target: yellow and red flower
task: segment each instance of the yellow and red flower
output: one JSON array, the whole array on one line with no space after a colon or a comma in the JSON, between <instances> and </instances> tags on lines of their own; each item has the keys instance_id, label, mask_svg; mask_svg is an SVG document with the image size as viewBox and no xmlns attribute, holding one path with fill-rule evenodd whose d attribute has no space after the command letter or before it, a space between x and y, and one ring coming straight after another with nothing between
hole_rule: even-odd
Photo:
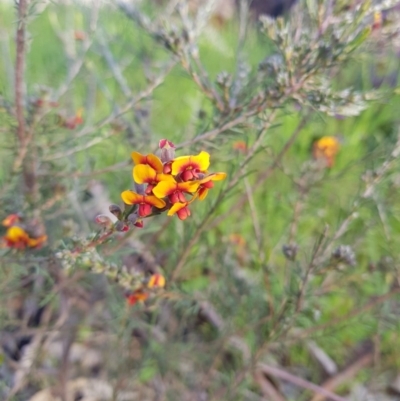
<instances>
[{"instance_id":1,"label":"yellow and red flower","mask_svg":"<svg viewBox=\"0 0 400 401\"><path fill-rule=\"evenodd\" d=\"M175 182L174 178L170 175L161 173L157 173L150 165L144 164L139 164L134 167L133 171L133 175L134 181L138 184L148 184L145 193L149 195L152 194L152 190L158 183L162 181L167 182Z\"/></svg>"},{"instance_id":2,"label":"yellow and red flower","mask_svg":"<svg viewBox=\"0 0 400 401\"><path fill-rule=\"evenodd\" d=\"M135 164L136 165L145 164L143 165L148 165L154 169L157 173L162 173L163 169L163 164L159 158L155 155L154 154L142 155L141 153L137 152L133 152L132 151L131 156Z\"/></svg>"},{"instance_id":3,"label":"yellow and red flower","mask_svg":"<svg viewBox=\"0 0 400 401\"><path fill-rule=\"evenodd\" d=\"M158 198L163 198L168 197L169 201L173 204L180 202L186 202L186 197L185 199L184 193L192 194L196 192L199 186L199 182L194 181L180 182L176 182L174 178L173 181L162 181L157 184L153 189L154 195Z\"/></svg>"},{"instance_id":4,"label":"yellow and red flower","mask_svg":"<svg viewBox=\"0 0 400 401\"><path fill-rule=\"evenodd\" d=\"M208 168L210 164L210 156L206 151L202 151L196 156L192 155L188 156L184 156L176 158L172 163L171 168L171 174L175 176L180 175L181 181L187 181L199 178L199 173L204 173Z\"/></svg>"},{"instance_id":5,"label":"yellow and red flower","mask_svg":"<svg viewBox=\"0 0 400 401\"><path fill-rule=\"evenodd\" d=\"M324 136L316 140L313 144L313 151L312 149L314 159L321 160L327 165L325 166L329 168L333 167L335 160L335 158L340 149L340 144L339 139L334 136Z\"/></svg>"},{"instance_id":6,"label":"yellow and red flower","mask_svg":"<svg viewBox=\"0 0 400 401\"><path fill-rule=\"evenodd\" d=\"M143 302L148 299L150 294L142 289L139 289L126 296L127 301L128 305L132 306L139 302Z\"/></svg>"},{"instance_id":7,"label":"yellow and red flower","mask_svg":"<svg viewBox=\"0 0 400 401\"><path fill-rule=\"evenodd\" d=\"M175 145L166 139L162 139L159 144L161 159L153 154L144 155L138 152L132 152L132 158L135 164L132 172L136 187L135 191L130 190L122 192L121 196L126 205L138 205L138 208L125 208L125 212L117 213L117 218L125 222L129 225L134 225L139 218L147 217L168 209L168 216L176 215L183 221L191 215L188 207L197 197L202 201L207 195L209 190L214 186L214 182L226 179L226 173L207 173L210 163L210 154L202 150L198 155L190 155L175 158ZM161 210L155 213L154 207ZM135 219L130 219L133 215Z\"/></svg>"},{"instance_id":8,"label":"yellow and red flower","mask_svg":"<svg viewBox=\"0 0 400 401\"><path fill-rule=\"evenodd\" d=\"M147 283L147 287L150 288L164 288L166 283L165 277L162 275L158 273L156 273L151 276L150 277Z\"/></svg>"},{"instance_id":9,"label":"yellow and red flower","mask_svg":"<svg viewBox=\"0 0 400 401\"><path fill-rule=\"evenodd\" d=\"M167 214L168 216L172 216L177 213L178 218L181 220L186 220L191 214L191 213L188 207L189 203L190 202L185 202L183 203L180 202L173 204Z\"/></svg>"},{"instance_id":10,"label":"yellow and red flower","mask_svg":"<svg viewBox=\"0 0 400 401\"><path fill-rule=\"evenodd\" d=\"M28 248L38 248L42 246L47 240L46 234L36 238L31 237L23 228L17 225L13 225L7 229L6 233L3 238L3 242L6 247L11 248L22 250Z\"/></svg>"},{"instance_id":11,"label":"yellow and red flower","mask_svg":"<svg viewBox=\"0 0 400 401\"><path fill-rule=\"evenodd\" d=\"M138 217L145 217L151 215L153 206L159 209L164 208L166 204L164 200L160 199L155 196L149 195L140 195L133 191L128 190L121 193L121 197L125 204L130 205L138 205Z\"/></svg>"},{"instance_id":12,"label":"yellow and red flower","mask_svg":"<svg viewBox=\"0 0 400 401\"><path fill-rule=\"evenodd\" d=\"M198 190L198 194L199 200L204 200L206 197L208 193L209 189L213 188L214 186L214 182L212 181L218 181L222 180L226 178L226 173L221 172L219 173L214 173L209 175L205 177L199 181L200 184Z\"/></svg>"}]
</instances>

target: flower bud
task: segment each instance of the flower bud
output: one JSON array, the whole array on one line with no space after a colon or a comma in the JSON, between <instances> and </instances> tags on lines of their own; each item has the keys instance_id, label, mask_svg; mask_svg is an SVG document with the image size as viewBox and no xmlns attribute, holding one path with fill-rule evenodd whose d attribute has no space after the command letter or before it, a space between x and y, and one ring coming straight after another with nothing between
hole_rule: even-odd
<instances>
[{"instance_id":1,"label":"flower bud","mask_svg":"<svg viewBox=\"0 0 400 401\"><path fill-rule=\"evenodd\" d=\"M163 163L167 163L175 158L175 145L171 142L166 139L162 139L159 143L159 148L161 149L161 153L160 158Z\"/></svg>"},{"instance_id":2,"label":"flower bud","mask_svg":"<svg viewBox=\"0 0 400 401\"><path fill-rule=\"evenodd\" d=\"M107 216L103 214L102 214L95 216L95 220L96 224L106 227L110 227L113 224L110 218Z\"/></svg>"},{"instance_id":3,"label":"flower bud","mask_svg":"<svg viewBox=\"0 0 400 401\"><path fill-rule=\"evenodd\" d=\"M118 205L112 204L109 207L109 211L115 216L119 219L121 218L122 212L121 208Z\"/></svg>"},{"instance_id":4,"label":"flower bud","mask_svg":"<svg viewBox=\"0 0 400 401\"><path fill-rule=\"evenodd\" d=\"M166 174L171 174L172 170L172 162L166 162L163 167L163 173Z\"/></svg>"},{"instance_id":5,"label":"flower bud","mask_svg":"<svg viewBox=\"0 0 400 401\"><path fill-rule=\"evenodd\" d=\"M137 214L138 213L134 213L130 214L127 218L128 222L134 225L138 222L139 218Z\"/></svg>"},{"instance_id":6,"label":"flower bud","mask_svg":"<svg viewBox=\"0 0 400 401\"><path fill-rule=\"evenodd\" d=\"M355 266L357 262L356 260L356 256L354 252L350 246L346 245L339 245L332 253L332 258L336 260L338 263L342 263L349 266Z\"/></svg>"},{"instance_id":7,"label":"flower bud","mask_svg":"<svg viewBox=\"0 0 400 401\"><path fill-rule=\"evenodd\" d=\"M138 220L134 223L134 227L135 226L139 228L143 228L144 224L143 220Z\"/></svg>"},{"instance_id":8,"label":"flower bud","mask_svg":"<svg viewBox=\"0 0 400 401\"><path fill-rule=\"evenodd\" d=\"M299 249L298 245L294 244L284 244L282 247L282 251L284 255L288 260L293 261L295 260Z\"/></svg>"},{"instance_id":9,"label":"flower bud","mask_svg":"<svg viewBox=\"0 0 400 401\"><path fill-rule=\"evenodd\" d=\"M136 193L140 195L144 195L146 192L146 186L144 184L140 184L134 183L135 191Z\"/></svg>"},{"instance_id":10,"label":"flower bud","mask_svg":"<svg viewBox=\"0 0 400 401\"><path fill-rule=\"evenodd\" d=\"M121 221L117 221L115 225L116 232L117 231L121 232L125 232L129 230L129 226L125 223Z\"/></svg>"}]
</instances>

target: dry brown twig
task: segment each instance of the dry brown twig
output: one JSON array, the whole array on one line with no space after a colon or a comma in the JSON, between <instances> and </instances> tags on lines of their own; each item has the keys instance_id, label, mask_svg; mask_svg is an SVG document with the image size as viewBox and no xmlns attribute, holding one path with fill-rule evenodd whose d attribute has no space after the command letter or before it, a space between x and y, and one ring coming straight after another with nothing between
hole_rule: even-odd
<instances>
[{"instance_id":1,"label":"dry brown twig","mask_svg":"<svg viewBox=\"0 0 400 401\"><path fill-rule=\"evenodd\" d=\"M326 398L332 401L346 401L346 399L337 395L325 388L321 387L301 378L290 373L280 368L269 366L265 364L259 364L258 367L264 374L269 375L288 381L293 384L300 387L311 391L317 394L321 394L325 397L321 399L324 399Z\"/></svg>"}]
</instances>

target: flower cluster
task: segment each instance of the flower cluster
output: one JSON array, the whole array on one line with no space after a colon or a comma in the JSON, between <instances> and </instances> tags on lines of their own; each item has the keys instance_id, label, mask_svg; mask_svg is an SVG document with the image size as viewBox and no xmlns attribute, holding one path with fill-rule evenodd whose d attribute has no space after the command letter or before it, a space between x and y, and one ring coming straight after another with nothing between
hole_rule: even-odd
<instances>
[{"instance_id":1,"label":"flower cluster","mask_svg":"<svg viewBox=\"0 0 400 401\"><path fill-rule=\"evenodd\" d=\"M2 245L6 247L21 250L28 248L39 248L46 242L47 238L39 224L35 224L33 221L28 224L24 223L20 215L18 214L11 214L2 221L2 225L8 229L2 239Z\"/></svg>"},{"instance_id":2,"label":"flower cluster","mask_svg":"<svg viewBox=\"0 0 400 401\"><path fill-rule=\"evenodd\" d=\"M159 144L161 154L160 158L154 154L143 155L137 152L132 152L132 158L134 162L133 177L135 184L135 190L127 190L121 193L121 197L125 205L124 213L114 205L110 206L110 210L119 220L139 227L143 226L143 219L167 211L167 216L177 215L179 219L184 220L191 215L189 205L196 199L202 200L206 198L208 192L214 185L214 181L226 179L226 173L209 173L210 155L203 150L197 155L180 156L175 158L175 145L164 138Z\"/></svg>"}]
</instances>

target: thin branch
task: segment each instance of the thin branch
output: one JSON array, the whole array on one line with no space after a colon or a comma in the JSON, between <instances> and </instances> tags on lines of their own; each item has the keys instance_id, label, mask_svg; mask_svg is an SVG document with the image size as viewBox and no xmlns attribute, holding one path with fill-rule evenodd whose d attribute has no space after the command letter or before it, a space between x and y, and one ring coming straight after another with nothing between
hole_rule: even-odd
<instances>
[{"instance_id":1,"label":"thin branch","mask_svg":"<svg viewBox=\"0 0 400 401\"><path fill-rule=\"evenodd\" d=\"M276 367L272 367L265 364L259 364L259 369L265 374L274 376L291 383L297 386L305 389L310 390L318 394L324 395L324 399L327 398L333 401L346 401L346 399L337 395L326 389L322 387L303 379L288 372L282 369Z\"/></svg>"},{"instance_id":2,"label":"thin branch","mask_svg":"<svg viewBox=\"0 0 400 401\"><path fill-rule=\"evenodd\" d=\"M300 122L288 140L268 168L259 175L256 180L256 183L253 187L253 193L258 188L264 185L265 182L271 175L280 164L284 156L294 143L302 130L308 121L308 117L306 115ZM240 210L244 206L247 201L247 195L245 194L240 197L240 198L230 209L229 211L215 219L212 225L214 227L220 224L220 222L231 216L234 210Z\"/></svg>"},{"instance_id":3,"label":"thin branch","mask_svg":"<svg viewBox=\"0 0 400 401\"><path fill-rule=\"evenodd\" d=\"M25 34L27 10L29 0L19 0L17 12L18 18L18 26L16 36L16 55L15 78L15 104L17 123L17 135L20 145L24 144L25 138L25 128L24 105L24 80L25 58Z\"/></svg>"},{"instance_id":4,"label":"thin branch","mask_svg":"<svg viewBox=\"0 0 400 401\"><path fill-rule=\"evenodd\" d=\"M248 151L247 155L240 165L236 174L226 187L224 191L222 191L209 212L198 227L195 233L182 253L179 258L179 261L171 275L171 280L176 279L184 265L199 237L208 225L207 225L213 213L221 201L236 185L244 175L244 170L248 163L259 149L263 141L277 114L277 110L275 109L270 114L265 122L263 127L256 141ZM245 196L247 200L247 195L245 195Z\"/></svg>"},{"instance_id":5,"label":"thin branch","mask_svg":"<svg viewBox=\"0 0 400 401\"><path fill-rule=\"evenodd\" d=\"M331 391L338 387L344 383L349 381L353 379L356 374L363 368L371 363L373 360L374 352L369 352L358 359L353 363L341 372L326 381L321 387L326 390ZM318 392L310 401L324 401L327 397L323 394Z\"/></svg>"}]
</instances>

